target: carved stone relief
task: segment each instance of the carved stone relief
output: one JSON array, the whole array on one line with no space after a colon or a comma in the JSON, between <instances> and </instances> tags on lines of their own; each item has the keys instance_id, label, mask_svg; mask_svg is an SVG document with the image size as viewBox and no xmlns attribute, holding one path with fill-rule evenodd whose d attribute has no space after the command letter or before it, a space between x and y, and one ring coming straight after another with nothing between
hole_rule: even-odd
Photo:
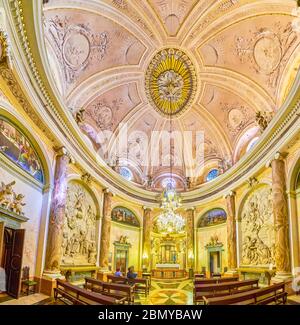
<instances>
[{"instance_id":1,"label":"carved stone relief","mask_svg":"<svg viewBox=\"0 0 300 325\"><path fill-rule=\"evenodd\" d=\"M90 119L94 121L99 129L102 130L112 130L113 122L113 111L116 115L117 114L119 110L121 105L123 104L123 101L120 97L119 99L113 100L111 104L108 104L106 100L101 100L97 102L90 107L85 111L85 116Z\"/></svg>"},{"instance_id":2,"label":"carved stone relief","mask_svg":"<svg viewBox=\"0 0 300 325\"><path fill-rule=\"evenodd\" d=\"M57 16L46 22L46 28L51 36L53 41L55 53L63 70L65 77L67 83L72 83L77 76L79 72L85 69L93 58L97 57L98 61L102 60L106 53L108 42L109 42L108 33L104 31L96 34L92 33L87 24L69 24L69 17L61 17Z\"/></svg>"},{"instance_id":3,"label":"carved stone relief","mask_svg":"<svg viewBox=\"0 0 300 325\"><path fill-rule=\"evenodd\" d=\"M224 112L225 112L226 116L226 124L227 128L232 135L235 136L240 132L244 130L246 126L254 120L254 113L248 108L242 105L238 104L219 103L221 107Z\"/></svg>"},{"instance_id":4,"label":"carved stone relief","mask_svg":"<svg viewBox=\"0 0 300 325\"><path fill-rule=\"evenodd\" d=\"M78 265L95 264L96 262L97 251L96 246L96 206L93 199L89 193L81 184L72 181L68 184L65 216L63 238L63 251L62 264L73 265Z\"/></svg>"},{"instance_id":5,"label":"carved stone relief","mask_svg":"<svg viewBox=\"0 0 300 325\"><path fill-rule=\"evenodd\" d=\"M262 28L256 31L252 32L253 36L249 39L242 36L236 37L235 44L235 53L239 56L241 63L248 63L252 65L257 73L266 75L268 78L268 85L273 88L277 86L281 72L289 58L288 53L290 49L297 40L297 33L293 30L291 22L284 26L279 22L275 22L272 29Z\"/></svg>"},{"instance_id":6,"label":"carved stone relief","mask_svg":"<svg viewBox=\"0 0 300 325\"><path fill-rule=\"evenodd\" d=\"M274 264L274 250L275 244L274 223L272 199L272 191L268 186L264 186L249 195L244 204L241 214L241 225L242 241L241 245L242 255L242 265L253 265L251 266L260 265L265 266L269 264Z\"/></svg>"}]
</instances>

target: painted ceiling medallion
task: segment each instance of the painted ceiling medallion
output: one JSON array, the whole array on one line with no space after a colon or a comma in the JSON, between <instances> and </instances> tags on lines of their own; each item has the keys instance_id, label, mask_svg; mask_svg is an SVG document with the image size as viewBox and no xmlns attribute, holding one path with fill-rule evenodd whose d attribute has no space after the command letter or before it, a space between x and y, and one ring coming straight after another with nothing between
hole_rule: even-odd
<instances>
[{"instance_id":1,"label":"painted ceiling medallion","mask_svg":"<svg viewBox=\"0 0 300 325\"><path fill-rule=\"evenodd\" d=\"M164 115L171 115L175 116L180 114L190 106L195 96L196 88L197 85L196 74L193 64L187 55L180 50L172 48L162 50L155 55L148 68L146 73L145 82L146 92L148 99L155 109Z\"/></svg>"}]
</instances>

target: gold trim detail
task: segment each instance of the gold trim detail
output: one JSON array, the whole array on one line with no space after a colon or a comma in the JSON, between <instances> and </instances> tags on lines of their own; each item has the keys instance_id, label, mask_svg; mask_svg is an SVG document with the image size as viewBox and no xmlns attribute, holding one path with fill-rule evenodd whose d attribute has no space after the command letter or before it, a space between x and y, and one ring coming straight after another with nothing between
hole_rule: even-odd
<instances>
[{"instance_id":1,"label":"gold trim detail","mask_svg":"<svg viewBox=\"0 0 300 325\"><path fill-rule=\"evenodd\" d=\"M192 62L186 54L182 50L171 48L160 50L157 54L156 54L150 63L146 72L145 79L145 87L147 96L149 101L158 112L164 115L168 115L176 116L182 114L186 109L190 107L195 97L197 82L196 73Z\"/></svg>"}]
</instances>

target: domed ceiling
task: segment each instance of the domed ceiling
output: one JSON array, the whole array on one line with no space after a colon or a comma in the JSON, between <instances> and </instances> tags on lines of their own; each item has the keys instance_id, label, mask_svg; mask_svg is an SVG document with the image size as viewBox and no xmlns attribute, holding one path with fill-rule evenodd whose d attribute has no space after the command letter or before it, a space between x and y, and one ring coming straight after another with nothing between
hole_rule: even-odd
<instances>
[{"instance_id":1,"label":"domed ceiling","mask_svg":"<svg viewBox=\"0 0 300 325\"><path fill-rule=\"evenodd\" d=\"M171 173L178 190L194 188L208 180L207 176L211 170L217 169L217 174L223 173L251 149L262 132L256 122L256 113L259 112L270 120L283 103L293 82L300 59L300 35L293 27L295 1L239 0L202 1L184 0L84 0L51 0L44 4L44 32L49 64L62 99L78 124L78 128L87 141L115 171L139 185L149 189L159 190Z\"/></svg>"}]
</instances>

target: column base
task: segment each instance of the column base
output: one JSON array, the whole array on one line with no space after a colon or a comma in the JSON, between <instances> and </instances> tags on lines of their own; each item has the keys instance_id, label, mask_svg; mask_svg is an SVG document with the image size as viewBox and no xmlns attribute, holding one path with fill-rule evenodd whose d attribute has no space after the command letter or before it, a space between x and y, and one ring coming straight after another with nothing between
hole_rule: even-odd
<instances>
[{"instance_id":1,"label":"column base","mask_svg":"<svg viewBox=\"0 0 300 325\"><path fill-rule=\"evenodd\" d=\"M236 269L229 269L231 270L227 270L224 274L225 276L229 277L233 276L238 275L238 270Z\"/></svg>"},{"instance_id":2,"label":"column base","mask_svg":"<svg viewBox=\"0 0 300 325\"><path fill-rule=\"evenodd\" d=\"M54 279L60 279L64 280L65 278L64 274L63 276L59 271L54 272L48 271L44 271L42 277L45 278L56 280Z\"/></svg>"},{"instance_id":3,"label":"column base","mask_svg":"<svg viewBox=\"0 0 300 325\"><path fill-rule=\"evenodd\" d=\"M96 277L98 280L105 281L106 283L107 279L107 274L111 274L112 272L105 268L101 269L97 272Z\"/></svg>"},{"instance_id":4,"label":"column base","mask_svg":"<svg viewBox=\"0 0 300 325\"><path fill-rule=\"evenodd\" d=\"M285 289L288 294L295 294L295 293L292 287L293 277L291 273L285 272L277 272L274 277L271 278L270 284L274 284L284 282L285 284Z\"/></svg>"}]
</instances>

